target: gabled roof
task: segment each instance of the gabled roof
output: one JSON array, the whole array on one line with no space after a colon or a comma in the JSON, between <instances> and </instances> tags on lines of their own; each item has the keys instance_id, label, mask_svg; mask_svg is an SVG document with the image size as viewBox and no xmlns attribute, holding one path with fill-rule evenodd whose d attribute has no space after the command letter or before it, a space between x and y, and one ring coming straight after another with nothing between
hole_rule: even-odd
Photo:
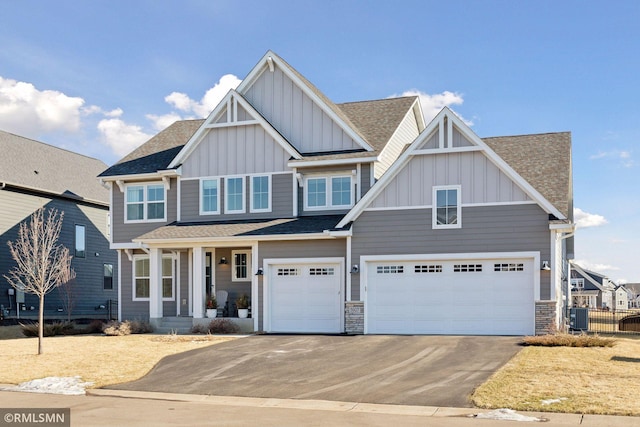
<instances>
[{"instance_id":1,"label":"gabled roof","mask_svg":"<svg viewBox=\"0 0 640 427\"><path fill-rule=\"evenodd\" d=\"M545 185L543 179L535 180L530 182L518 172L514 166L518 166L525 172L531 168L542 167L542 164L535 164L535 162L543 163L552 159L548 158L553 155L551 150L548 155L543 151L538 150L537 156L528 157L527 150L531 144L521 143L514 143L513 136L503 140L510 142L509 149L502 152L514 151L518 153L504 158L492 149L491 145L480 138L453 112L448 107L444 107L440 112L400 156L378 182L354 207L342 220L338 226L344 226L358 217L409 162L414 154L427 152L418 148L440 128L440 135L444 135L444 126L455 126L475 147L471 148L483 151L487 158L516 183L528 196L542 207L545 211L559 219L572 218L567 210L567 203L563 203L559 206L554 205L552 201L544 197L542 193L544 189L537 186ZM433 149L433 153L455 152L469 149L466 146L461 148ZM571 173L566 174L563 170L561 174L567 179L566 187L569 191L571 187ZM562 154L570 157L570 150L565 150ZM492 145L499 146L501 141L496 139ZM526 161L534 162L533 166L525 166ZM510 161L516 163L511 165Z\"/></svg>"},{"instance_id":2,"label":"gabled roof","mask_svg":"<svg viewBox=\"0 0 640 427\"><path fill-rule=\"evenodd\" d=\"M351 123L350 118L317 88L302 75L274 52L269 49L256 65L239 85L236 89L241 94L245 93L265 70L273 67L274 63L279 66L288 77L298 84L301 90L308 96L317 103L319 107L335 120L352 139L364 149L368 151L373 150L357 127Z\"/></svg>"},{"instance_id":3,"label":"gabled roof","mask_svg":"<svg viewBox=\"0 0 640 427\"><path fill-rule=\"evenodd\" d=\"M302 156L290 142L285 139L259 112L236 91L232 89L214 109L204 121L198 129L190 138L184 147L176 154L174 159L170 163L168 167L173 168L177 167L184 162L186 158L190 155L203 138L208 133L210 126L225 126L226 123L215 124L220 115L230 106L230 101L233 100L242 106L245 110L280 146L294 158L301 158Z\"/></svg>"},{"instance_id":4,"label":"gabled roof","mask_svg":"<svg viewBox=\"0 0 640 427\"><path fill-rule=\"evenodd\" d=\"M0 130L0 183L35 191L39 191L72 199L96 202L103 205L107 205L109 201L109 192L94 178L108 166L99 160L33 140L6 132Z\"/></svg>"},{"instance_id":5,"label":"gabled roof","mask_svg":"<svg viewBox=\"0 0 640 427\"><path fill-rule=\"evenodd\" d=\"M597 289L604 292L606 287L605 282L607 280L606 276L595 272L584 269L575 263L571 262L572 272L572 278L581 278L585 279L585 289Z\"/></svg>"},{"instance_id":6,"label":"gabled roof","mask_svg":"<svg viewBox=\"0 0 640 427\"><path fill-rule=\"evenodd\" d=\"M382 151L408 112L418 101L418 97L414 96L406 97L390 98L378 100L364 101L343 103L337 105L350 119L351 123L356 126L370 145L377 151Z\"/></svg>"},{"instance_id":7,"label":"gabled roof","mask_svg":"<svg viewBox=\"0 0 640 427\"><path fill-rule=\"evenodd\" d=\"M560 132L558 133L550 133L527 135L481 138L485 143L502 158L521 176L534 187L562 213L567 218L573 218L572 208L571 177L571 132Z\"/></svg>"},{"instance_id":8,"label":"gabled roof","mask_svg":"<svg viewBox=\"0 0 640 427\"><path fill-rule=\"evenodd\" d=\"M100 174L100 177L127 175L149 173L154 173L160 170L165 170L189 139L201 126L204 122L204 118L200 120L185 120L175 122L171 125L134 150L115 164Z\"/></svg>"}]
</instances>

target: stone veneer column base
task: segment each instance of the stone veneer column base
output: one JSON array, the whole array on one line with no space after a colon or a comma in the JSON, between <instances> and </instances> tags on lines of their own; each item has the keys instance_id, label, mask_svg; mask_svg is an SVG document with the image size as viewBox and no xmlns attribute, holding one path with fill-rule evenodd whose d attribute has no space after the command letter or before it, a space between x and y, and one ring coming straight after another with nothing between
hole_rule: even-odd
<instances>
[{"instance_id":1,"label":"stone veneer column base","mask_svg":"<svg viewBox=\"0 0 640 427\"><path fill-rule=\"evenodd\" d=\"M535 335L545 335L555 333L558 329L558 325L556 325L556 301L535 301Z\"/></svg>"},{"instance_id":2,"label":"stone veneer column base","mask_svg":"<svg viewBox=\"0 0 640 427\"><path fill-rule=\"evenodd\" d=\"M360 301L346 301L345 304L345 332L351 334L364 334L364 302Z\"/></svg>"}]
</instances>

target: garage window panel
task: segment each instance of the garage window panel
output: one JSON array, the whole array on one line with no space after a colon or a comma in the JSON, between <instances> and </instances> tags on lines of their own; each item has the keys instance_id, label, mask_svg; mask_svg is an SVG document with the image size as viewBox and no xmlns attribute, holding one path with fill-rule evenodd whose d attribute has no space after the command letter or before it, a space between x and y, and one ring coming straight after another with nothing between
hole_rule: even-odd
<instances>
[{"instance_id":1,"label":"garage window panel","mask_svg":"<svg viewBox=\"0 0 640 427\"><path fill-rule=\"evenodd\" d=\"M414 272L417 273L442 273L443 269L443 265L415 265L414 268Z\"/></svg>"},{"instance_id":2,"label":"garage window panel","mask_svg":"<svg viewBox=\"0 0 640 427\"><path fill-rule=\"evenodd\" d=\"M296 268L278 268L277 271L277 275L280 276L298 276L300 271Z\"/></svg>"},{"instance_id":3,"label":"garage window panel","mask_svg":"<svg viewBox=\"0 0 640 427\"><path fill-rule=\"evenodd\" d=\"M497 272L520 272L524 271L524 264L522 263L499 263L501 264L496 263L495 265L494 263L494 271Z\"/></svg>"},{"instance_id":4,"label":"garage window panel","mask_svg":"<svg viewBox=\"0 0 640 427\"><path fill-rule=\"evenodd\" d=\"M482 272L482 264L454 264L454 272Z\"/></svg>"},{"instance_id":5,"label":"garage window panel","mask_svg":"<svg viewBox=\"0 0 640 427\"><path fill-rule=\"evenodd\" d=\"M377 269L377 274L400 274L404 272L404 266L400 265L387 265L383 266L378 266Z\"/></svg>"},{"instance_id":6,"label":"garage window panel","mask_svg":"<svg viewBox=\"0 0 640 427\"><path fill-rule=\"evenodd\" d=\"M309 271L310 276L333 276L335 271L334 268L310 268Z\"/></svg>"}]
</instances>

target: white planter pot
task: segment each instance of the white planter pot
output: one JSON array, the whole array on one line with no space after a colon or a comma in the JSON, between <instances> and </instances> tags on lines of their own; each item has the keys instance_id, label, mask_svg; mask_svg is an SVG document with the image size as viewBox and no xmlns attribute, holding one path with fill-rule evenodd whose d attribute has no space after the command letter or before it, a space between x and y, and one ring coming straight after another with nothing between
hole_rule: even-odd
<instances>
[{"instance_id":1,"label":"white planter pot","mask_svg":"<svg viewBox=\"0 0 640 427\"><path fill-rule=\"evenodd\" d=\"M241 318L247 318L248 316L248 309L238 309L238 317Z\"/></svg>"},{"instance_id":2,"label":"white planter pot","mask_svg":"<svg viewBox=\"0 0 640 427\"><path fill-rule=\"evenodd\" d=\"M217 316L217 309L206 309L206 317L209 318L216 318Z\"/></svg>"}]
</instances>

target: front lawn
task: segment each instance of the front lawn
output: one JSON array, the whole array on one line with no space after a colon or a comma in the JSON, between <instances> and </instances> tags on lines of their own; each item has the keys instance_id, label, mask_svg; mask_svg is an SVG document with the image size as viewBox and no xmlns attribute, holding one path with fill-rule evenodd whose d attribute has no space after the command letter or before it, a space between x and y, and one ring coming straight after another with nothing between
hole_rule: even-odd
<instances>
[{"instance_id":1,"label":"front lawn","mask_svg":"<svg viewBox=\"0 0 640 427\"><path fill-rule=\"evenodd\" d=\"M97 387L131 381L142 377L157 364L159 360L166 356L226 341L234 338L208 335L158 335L145 334L141 335L112 336L94 335L59 336L44 338L43 344L44 354L37 355L37 338L3 339L0 343L0 358L2 362L0 373L0 383L16 384L36 379L53 376L58 377L71 377L79 375L84 382L94 382L93 387Z\"/></svg>"},{"instance_id":2,"label":"front lawn","mask_svg":"<svg viewBox=\"0 0 640 427\"><path fill-rule=\"evenodd\" d=\"M555 412L627 415L640 415L640 340L631 338L617 338L614 347L526 347L499 371L476 390L472 396L473 404L483 408L508 408L516 410Z\"/></svg>"}]
</instances>

